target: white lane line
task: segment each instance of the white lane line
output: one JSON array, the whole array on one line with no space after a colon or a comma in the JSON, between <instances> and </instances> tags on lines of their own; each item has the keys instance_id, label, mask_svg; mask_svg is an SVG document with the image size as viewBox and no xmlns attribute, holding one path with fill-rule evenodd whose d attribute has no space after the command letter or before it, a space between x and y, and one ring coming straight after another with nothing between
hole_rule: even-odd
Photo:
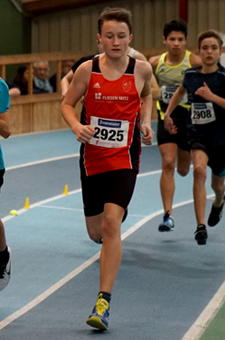
<instances>
[{"instance_id":1,"label":"white lane line","mask_svg":"<svg viewBox=\"0 0 225 340\"><path fill-rule=\"evenodd\" d=\"M98 260L100 256L100 252L96 254L73 271L41 294L26 305L0 322L0 330L2 329L18 318L23 315L46 299L60 288L87 268L97 260ZM224 299L219 298L221 291L219 290L216 295L217 300L220 300L220 304L216 303L216 301L211 300L209 305L205 309L204 313L205 317L202 320L201 330L207 326L210 319L212 319ZM121 235L122 241L128 237L153 218L163 213L163 209L159 211L154 213L150 215L145 217L137 223L127 231ZM185 201L181 203L175 204L174 207L175 208L189 204L193 202L193 198L192 200ZM196 337L194 338L196 330L195 327L192 333L192 338L190 337L181 340L196 340L200 338ZM222 291L222 295L224 298L224 291ZM31 207L38 206L38 204L36 204ZM204 325L204 320L207 321ZM213 196L212 194L207 197ZM66 195L60 195L60 197ZM79 191L77 189L76 193ZM223 285L225 286L225 282ZM210 308L208 307L210 304Z\"/></svg>"},{"instance_id":2,"label":"white lane line","mask_svg":"<svg viewBox=\"0 0 225 340\"><path fill-rule=\"evenodd\" d=\"M68 208L55 206L46 205L42 205L37 207L38 208L43 208L52 209L65 210L74 211L78 211L83 212L83 209Z\"/></svg>"},{"instance_id":3,"label":"white lane line","mask_svg":"<svg viewBox=\"0 0 225 340\"><path fill-rule=\"evenodd\" d=\"M23 213L27 212L31 209L37 207L38 207L45 204L46 203L48 203L64 197L64 198L68 195L61 194L56 196L55 196L51 198L41 201L38 202L31 205L29 209L25 209L23 208L17 211L18 215L22 214ZM3 223L11 219L17 217L12 215L7 215L6 217L2 218ZM67 194L69 195L75 194L81 192L81 189L77 189L77 190L72 191Z\"/></svg>"},{"instance_id":4,"label":"white lane line","mask_svg":"<svg viewBox=\"0 0 225 340\"><path fill-rule=\"evenodd\" d=\"M47 159L38 161L31 162L18 165L7 167L6 166L6 171L11 170L12 170L25 167L31 166L44 163L51 162L55 161L60 160L76 157L80 156L78 155L80 154L73 154L71 155L63 156L52 158Z\"/></svg>"},{"instance_id":5,"label":"white lane line","mask_svg":"<svg viewBox=\"0 0 225 340\"><path fill-rule=\"evenodd\" d=\"M79 157L80 155L78 152L77 154L73 154L64 156L62 156L51 158L46 159L38 161L30 162L13 166L6 167L6 169L7 171L16 169L26 167L35 165L45 163L52 162L54 161L66 159L75 157ZM144 145L143 143L142 147L149 147L148 145ZM153 143L152 146L156 146L157 144L158 143Z\"/></svg>"},{"instance_id":6,"label":"white lane line","mask_svg":"<svg viewBox=\"0 0 225 340\"><path fill-rule=\"evenodd\" d=\"M60 195L38 202L34 204L30 205L30 209L35 207L38 207L42 205L45 205L45 203L48 203L61 198L65 197L67 195L61 194ZM140 174L138 174L138 177L142 177L147 176L154 175L158 173L158 171L152 171L153 172L148 172ZM3 223L15 217L16 216L10 215L8 215L3 218L2 219ZM17 211L18 215L22 214L23 213L28 211L29 209L25 209L23 208ZM74 194L78 192L81 192L81 188L78 189L70 192L67 194L70 195ZM71 157L73 156L67 156L67 158ZM26 165L21 165L21 167L25 166ZM33 165L33 163L30 164ZM159 171L160 173L161 171L161 170Z\"/></svg>"},{"instance_id":7,"label":"white lane line","mask_svg":"<svg viewBox=\"0 0 225 340\"><path fill-rule=\"evenodd\" d=\"M203 334L206 328L212 320L222 306L225 300L225 282L224 282L206 307L195 322L187 332L181 340L199 340Z\"/></svg>"},{"instance_id":8,"label":"white lane line","mask_svg":"<svg viewBox=\"0 0 225 340\"><path fill-rule=\"evenodd\" d=\"M73 271L55 284L48 289L43 293L26 305L0 322L0 330L2 329L18 318L26 313L46 299L64 285L88 267L97 260L99 259L99 254L101 253L98 253L95 255Z\"/></svg>"}]
</instances>

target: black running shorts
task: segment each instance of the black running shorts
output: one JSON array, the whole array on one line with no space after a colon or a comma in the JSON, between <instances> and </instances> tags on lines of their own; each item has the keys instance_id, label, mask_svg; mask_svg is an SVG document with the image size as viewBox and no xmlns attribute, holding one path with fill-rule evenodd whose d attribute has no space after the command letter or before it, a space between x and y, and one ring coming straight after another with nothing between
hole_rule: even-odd
<instances>
[{"instance_id":1,"label":"black running shorts","mask_svg":"<svg viewBox=\"0 0 225 340\"><path fill-rule=\"evenodd\" d=\"M188 143L186 123L183 121L178 121L174 122L178 129L176 134L172 135L165 129L164 124L164 120L158 120L157 133L157 137L158 145L169 143L175 143L181 150L190 151L190 148Z\"/></svg>"},{"instance_id":2,"label":"black running shorts","mask_svg":"<svg viewBox=\"0 0 225 340\"><path fill-rule=\"evenodd\" d=\"M177 133L173 135L168 132L165 128L164 125L164 120L160 117L163 117L167 107L167 105L163 103L160 103L161 111L157 109L158 115L157 137L158 145L169 143L175 143L181 150L190 151L190 149L187 137L187 122L188 110L180 105L176 107L174 111L172 112L171 117L173 121L177 128Z\"/></svg>"},{"instance_id":3,"label":"black running shorts","mask_svg":"<svg viewBox=\"0 0 225 340\"><path fill-rule=\"evenodd\" d=\"M191 140L190 143L191 149L196 149L203 150L207 155L209 159L208 164L208 165L211 169L214 175L221 177L225 176L225 144L218 145L214 146L209 144L207 144L199 140L193 141L195 140Z\"/></svg>"},{"instance_id":4,"label":"black running shorts","mask_svg":"<svg viewBox=\"0 0 225 340\"><path fill-rule=\"evenodd\" d=\"M104 205L107 203L113 203L118 205L125 209L127 208L133 194L136 181L137 173L130 169L122 169L89 176L82 176L81 179L82 189L82 193L84 209L84 214L88 217L98 215L104 211Z\"/></svg>"}]
</instances>

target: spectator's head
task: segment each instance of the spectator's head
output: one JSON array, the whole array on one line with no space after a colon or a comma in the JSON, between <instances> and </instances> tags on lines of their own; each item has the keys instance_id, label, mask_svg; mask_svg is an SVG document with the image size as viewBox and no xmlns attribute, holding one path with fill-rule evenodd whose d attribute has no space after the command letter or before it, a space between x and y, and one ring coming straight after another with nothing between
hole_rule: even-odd
<instances>
[{"instance_id":1,"label":"spectator's head","mask_svg":"<svg viewBox=\"0 0 225 340\"><path fill-rule=\"evenodd\" d=\"M61 64L61 69L63 77L64 76L70 71L75 62L75 60L63 60Z\"/></svg>"},{"instance_id":2,"label":"spectator's head","mask_svg":"<svg viewBox=\"0 0 225 340\"><path fill-rule=\"evenodd\" d=\"M47 61L41 61L37 62L34 62L33 64L34 72L34 76L35 76L41 80L43 80L48 77L49 73L49 65Z\"/></svg>"},{"instance_id":3,"label":"spectator's head","mask_svg":"<svg viewBox=\"0 0 225 340\"><path fill-rule=\"evenodd\" d=\"M20 84L26 87L28 82L29 77L29 73L28 66L26 65L22 65L18 67L17 72L17 73L14 79L14 83L19 84Z\"/></svg>"}]
</instances>

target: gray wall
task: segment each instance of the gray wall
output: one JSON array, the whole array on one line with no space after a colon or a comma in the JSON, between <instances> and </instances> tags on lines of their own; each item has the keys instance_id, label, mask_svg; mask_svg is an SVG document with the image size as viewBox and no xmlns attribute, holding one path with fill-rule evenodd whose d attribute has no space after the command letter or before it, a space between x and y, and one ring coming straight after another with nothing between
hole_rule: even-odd
<instances>
[{"instance_id":1,"label":"gray wall","mask_svg":"<svg viewBox=\"0 0 225 340\"><path fill-rule=\"evenodd\" d=\"M0 18L1 22L0 37L0 55L4 55L23 54L31 52L31 18L26 17L16 9L16 7L8 0L0 0ZM7 66L7 77L9 81L14 77L17 67L18 66Z\"/></svg>"}]
</instances>

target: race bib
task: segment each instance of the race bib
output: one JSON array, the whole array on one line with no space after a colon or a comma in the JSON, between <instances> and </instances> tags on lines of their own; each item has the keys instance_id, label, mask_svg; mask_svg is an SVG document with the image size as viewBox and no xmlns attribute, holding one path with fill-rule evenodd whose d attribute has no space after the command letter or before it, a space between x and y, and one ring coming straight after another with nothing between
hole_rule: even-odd
<instances>
[{"instance_id":1,"label":"race bib","mask_svg":"<svg viewBox=\"0 0 225 340\"><path fill-rule=\"evenodd\" d=\"M191 106L191 116L192 124L207 124L212 122L216 120L215 114L212 102L209 102L205 103L192 103Z\"/></svg>"},{"instance_id":2,"label":"race bib","mask_svg":"<svg viewBox=\"0 0 225 340\"><path fill-rule=\"evenodd\" d=\"M89 144L90 144L103 147L116 148L128 146L127 145L129 126L129 121L119 120L115 120L102 118L91 116L91 125L96 131L94 135L89 142Z\"/></svg>"},{"instance_id":3,"label":"race bib","mask_svg":"<svg viewBox=\"0 0 225 340\"><path fill-rule=\"evenodd\" d=\"M162 101L167 104L169 104L171 99L173 95L177 89L179 87L174 87L162 86L161 90L162 96ZM187 94L186 92L182 99L180 103L180 104L184 104L188 102L188 99Z\"/></svg>"}]
</instances>

